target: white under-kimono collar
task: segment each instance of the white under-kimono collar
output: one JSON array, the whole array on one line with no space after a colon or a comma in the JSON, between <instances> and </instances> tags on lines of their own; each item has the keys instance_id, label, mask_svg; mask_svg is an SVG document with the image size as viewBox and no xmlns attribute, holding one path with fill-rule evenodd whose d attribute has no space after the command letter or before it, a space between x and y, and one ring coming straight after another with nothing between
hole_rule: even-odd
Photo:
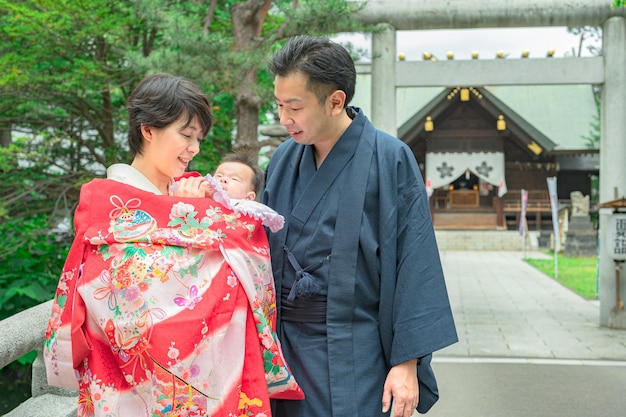
<instances>
[{"instance_id":1,"label":"white under-kimono collar","mask_svg":"<svg viewBox=\"0 0 626 417\"><path fill-rule=\"evenodd\" d=\"M155 194L162 195L162 192L146 177L139 171L133 167L127 164L120 164L114 164L107 168L107 178L138 188L144 191L150 192Z\"/></svg>"}]
</instances>

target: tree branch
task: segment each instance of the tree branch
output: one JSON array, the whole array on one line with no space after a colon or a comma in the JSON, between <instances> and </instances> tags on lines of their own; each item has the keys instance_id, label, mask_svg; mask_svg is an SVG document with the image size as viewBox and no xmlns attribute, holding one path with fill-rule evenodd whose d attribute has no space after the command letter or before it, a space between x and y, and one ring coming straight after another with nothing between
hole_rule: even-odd
<instances>
[{"instance_id":1,"label":"tree branch","mask_svg":"<svg viewBox=\"0 0 626 417\"><path fill-rule=\"evenodd\" d=\"M215 10L217 6L217 0L211 0L210 2L208 11L206 16L202 19L203 25L203 29L205 34L208 34L213 18L214 18Z\"/></svg>"}]
</instances>

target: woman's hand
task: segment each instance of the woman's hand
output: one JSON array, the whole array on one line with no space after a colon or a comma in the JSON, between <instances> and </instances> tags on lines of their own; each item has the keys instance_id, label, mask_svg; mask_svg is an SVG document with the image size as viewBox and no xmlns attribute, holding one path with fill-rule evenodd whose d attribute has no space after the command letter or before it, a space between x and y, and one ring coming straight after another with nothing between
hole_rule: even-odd
<instances>
[{"instance_id":1,"label":"woman's hand","mask_svg":"<svg viewBox=\"0 0 626 417\"><path fill-rule=\"evenodd\" d=\"M205 178L200 176L196 176L194 177L182 178L178 181L178 185L176 191L173 195L180 197L203 197L212 196L214 191L209 185ZM208 191L211 193L207 195Z\"/></svg>"}]
</instances>

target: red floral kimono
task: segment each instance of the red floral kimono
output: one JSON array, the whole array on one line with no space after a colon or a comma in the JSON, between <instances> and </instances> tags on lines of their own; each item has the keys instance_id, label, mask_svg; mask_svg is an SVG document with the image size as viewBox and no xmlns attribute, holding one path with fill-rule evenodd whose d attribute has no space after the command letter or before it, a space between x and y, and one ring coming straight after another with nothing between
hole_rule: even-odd
<instances>
[{"instance_id":1,"label":"red floral kimono","mask_svg":"<svg viewBox=\"0 0 626 417\"><path fill-rule=\"evenodd\" d=\"M158 195L108 179L96 179L82 187L80 202L75 214L75 237L60 279L45 339L44 354L49 384L79 388L78 416L271 416L269 398L303 399L303 395L284 360L275 332L275 296L267 238L260 221L203 198L183 198Z\"/></svg>"}]
</instances>

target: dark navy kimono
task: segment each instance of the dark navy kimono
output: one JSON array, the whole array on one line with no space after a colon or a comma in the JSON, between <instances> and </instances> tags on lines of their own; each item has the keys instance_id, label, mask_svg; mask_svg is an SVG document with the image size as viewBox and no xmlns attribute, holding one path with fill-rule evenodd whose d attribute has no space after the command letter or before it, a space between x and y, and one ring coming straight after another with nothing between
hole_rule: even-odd
<instances>
[{"instance_id":1,"label":"dark navy kimono","mask_svg":"<svg viewBox=\"0 0 626 417\"><path fill-rule=\"evenodd\" d=\"M424 184L414 156L402 141L375 129L359 109L348 108L354 120L317 170L312 146L296 144L291 138L276 150L268 166L262 201L284 216L287 224L280 232L269 234L273 273L276 281L278 310L278 332L286 359L306 396L305 401L274 401L273 406L274 417L385 416L380 412L384 381L391 366L413 359L421 358L417 371L419 383L419 412L424 413L438 400L438 389L430 363L433 352L456 342L457 337L430 215Z\"/></svg>"}]
</instances>

